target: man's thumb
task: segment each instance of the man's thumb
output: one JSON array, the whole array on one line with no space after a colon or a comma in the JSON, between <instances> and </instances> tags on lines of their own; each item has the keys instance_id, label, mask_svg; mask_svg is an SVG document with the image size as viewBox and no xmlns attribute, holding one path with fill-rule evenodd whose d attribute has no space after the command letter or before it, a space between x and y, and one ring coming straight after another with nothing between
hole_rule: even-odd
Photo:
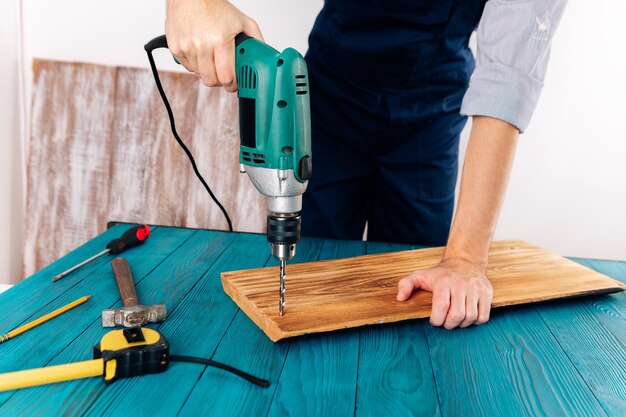
<instances>
[{"instance_id":1,"label":"man's thumb","mask_svg":"<svg viewBox=\"0 0 626 417\"><path fill-rule=\"evenodd\" d=\"M423 280L425 277L419 270L413 273L402 279L398 283L398 288L397 301L405 301L410 298L412 294L415 290L422 289L426 289Z\"/></svg>"},{"instance_id":2,"label":"man's thumb","mask_svg":"<svg viewBox=\"0 0 626 417\"><path fill-rule=\"evenodd\" d=\"M398 288L397 301L405 301L410 298L412 294L415 287L413 280L410 276L401 279L398 283Z\"/></svg>"}]
</instances>

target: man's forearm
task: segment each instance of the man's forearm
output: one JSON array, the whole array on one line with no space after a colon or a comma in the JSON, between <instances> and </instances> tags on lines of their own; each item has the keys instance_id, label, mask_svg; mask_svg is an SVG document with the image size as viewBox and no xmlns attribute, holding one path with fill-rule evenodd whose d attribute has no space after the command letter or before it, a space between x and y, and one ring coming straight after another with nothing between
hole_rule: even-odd
<instances>
[{"instance_id":1,"label":"man's forearm","mask_svg":"<svg viewBox=\"0 0 626 417\"><path fill-rule=\"evenodd\" d=\"M415 271L399 281L397 298L399 302L407 300L416 289L423 289L433 293L430 323L435 326L443 326L449 329L488 322L493 295L493 288L485 273L488 252L509 177L519 130L512 125L497 119L488 117L473 117L473 124L463 170L459 202L442 262L434 267Z\"/></svg>"},{"instance_id":2,"label":"man's forearm","mask_svg":"<svg viewBox=\"0 0 626 417\"><path fill-rule=\"evenodd\" d=\"M473 123L462 173L459 201L444 256L444 260L452 260L456 259L469 262L482 268L486 268L488 251L496 226L513 162L518 134L518 129L510 124L494 118L482 116L474 116Z\"/></svg>"}]
</instances>

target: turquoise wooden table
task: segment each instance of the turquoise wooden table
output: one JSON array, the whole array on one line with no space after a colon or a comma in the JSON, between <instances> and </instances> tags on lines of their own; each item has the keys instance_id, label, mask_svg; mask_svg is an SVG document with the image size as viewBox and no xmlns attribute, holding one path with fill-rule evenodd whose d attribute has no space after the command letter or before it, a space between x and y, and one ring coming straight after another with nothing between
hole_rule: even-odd
<instances>
[{"instance_id":1,"label":"turquoise wooden table","mask_svg":"<svg viewBox=\"0 0 626 417\"><path fill-rule=\"evenodd\" d=\"M0 416L364 416L626 416L626 293L494 311L491 321L483 326L451 331L431 327L425 320L356 329L271 343L222 291L219 272L273 264L263 235L157 227L144 245L126 252L143 304L167 303L169 319L156 327L169 339L172 353L213 358L272 381L268 389L257 387L221 370L193 364L172 363L168 372L118 381L107 386L97 377L0 394ZM94 297L87 303L0 346L0 372L4 372L90 359L93 346L106 332L100 323L100 311L121 304L110 266L111 257L105 257L54 284L49 279L71 265L101 250L108 241L128 227L117 225L0 295L0 333L89 293ZM304 239L298 247L297 262L327 259L412 248L405 245L312 239ZM575 259L579 262L626 283L626 263Z\"/></svg>"}]
</instances>

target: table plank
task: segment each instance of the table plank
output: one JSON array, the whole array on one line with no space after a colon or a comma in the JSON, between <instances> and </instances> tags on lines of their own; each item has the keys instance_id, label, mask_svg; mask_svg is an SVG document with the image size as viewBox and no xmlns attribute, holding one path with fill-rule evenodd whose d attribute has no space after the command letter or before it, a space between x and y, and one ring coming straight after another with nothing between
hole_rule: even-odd
<instances>
[{"instance_id":1,"label":"table plank","mask_svg":"<svg viewBox=\"0 0 626 417\"><path fill-rule=\"evenodd\" d=\"M102 257L74 272L56 283L52 283L51 279L57 274L103 250L109 241L119 236L128 226L116 225L95 238L80 246L53 263L47 266L0 295L0 305L4 306L0 311L0 332L8 331L28 321L56 308L51 302L57 299L84 279L92 274L110 261L110 257ZM144 245L152 244L152 239L148 239ZM134 247L133 251L139 250Z\"/></svg>"},{"instance_id":2,"label":"table plank","mask_svg":"<svg viewBox=\"0 0 626 417\"><path fill-rule=\"evenodd\" d=\"M624 339L624 318L626 306L626 299L622 293L608 295L581 300L550 303L537 308L539 314L571 361L575 371L579 373L593 394L598 400L608 415L622 415L626 409L626 339ZM581 260L576 260L623 282L626 282L626 263L620 262Z\"/></svg>"},{"instance_id":3,"label":"table plank","mask_svg":"<svg viewBox=\"0 0 626 417\"><path fill-rule=\"evenodd\" d=\"M626 352L624 342L619 340L604 328L591 311L584 304L574 303L553 303L538 310L543 320L547 323L556 339L567 354L576 369L609 415L618 415L626 409Z\"/></svg>"},{"instance_id":4,"label":"table plank","mask_svg":"<svg viewBox=\"0 0 626 417\"><path fill-rule=\"evenodd\" d=\"M235 314L224 309L225 298L215 289L219 282L210 278L231 258L243 258L248 265L263 263L266 259L250 253L243 257L244 249L249 247L252 236L200 230L165 261L142 286L148 290L144 292L162 297L169 309L168 318L164 323L154 326L169 340L171 353L205 357L209 357ZM121 380L107 387L104 394L96 398L86 411L88 415L137 416L137 410L127 404L142 404L141 415L175 415L186 399L203 367L173 363L166 373Z\"/></svg>"},{"instance_id":5,"label":"table plank","mask_svg":"<svg viewBox=\"0 0 626 417\"><path fill-rule=\"evenodd\" d=\"M129 260L141 301L152 303L166 301L170 317L158 328L169 339L173 353L211 357L272 381L269 389L259 388L222 371L191 364L173 363L166 373L118 381L109 386L94 378L0 394L0 416L84 415L137 416L138 406L142 415L160 416L235 415L353 415L362 416L483 415L621 415L626 406L626 293L512 308L495 313L487 325L452 331L431 327L425 319L365 328L272 343L221 290L220 271L272 264L264 236L156 227L147 243L124 254ZM86 304L0 346L0 371L5 371L90 359L92 347L105 332L99 321L100 310L120 303L107 256L53 285L49 280L55 274L96 252L128 226L119 224L0 296L0 322L7 330L88 293L95 297ZM351 256L363 253L365 243L304 239L298 247L297 262ZM626 263L577 259L574 260L626 284ZM367 253L410 249L407 245L367 243Z\"/></svg>"},{"instance_id":6,"label":"table plank","mask_svg":"<svg viewBox=\"0 0 626 417\"><path fill-rule=\"evenodd\" d=\"M425 326L442 415L447 416L457 415L522 416L532 416L529 410L515 394L515 389L507 375L508 371L501 362L496 346L498 341L493 339L487 326L477 326L451 331L441 328ZM495 316L490 319L495 322L499 318Z\"/></svg>"},{"instance_id":7,"label":"table plank","mask_svg":"<svg viewBox=\"0 0 626 417\"><path fill-rule=\"evenodd\" d=\"M194 387L180 414L192 416L201 414L205 416L216 415L265 415L271 403L285 363L285 359L290 348L290 343L273 344L224 293L220 291L223 296L228 299L229 306L237 310L237 315L218 346L213 359L247 371L257 376L269 379L271 385L266 390L236 378L225 377L222 371L207 368ZM302 262L319 259L323 240L310 238L301 240L298 246L295 261ZM271 257L267 264L276 264L275 260ZM267 251L267 242L259 246ZM287 304L288 302L288 280L287 282ZM217 385L220 389L216 390Z\"/></svg>"},{"instance_id":8,"label":"table plank","mask_svg":"<svg viewBox=\"0 0 626 417\"><path fill-rule=\"evenodd\" d=\"M36 328L1 346L0 367L4 371L11 371L91 359L93 347L107 331L101 327L100 315L103 309L122 304L109 264L102 264L99 268L82 278L76 276L74 284L65 283L66 291L54 301L61 305L71 301L82 295L91 293L93 298L70 313L62 315ZM10 413L33 416L58 415L65 413L80 413L105 390L105 385L99 377L77 381L55 384L16 391L0 393L0 414ZM169 256L172 251L196 233L194 230L155 228L150 239L142 246L124 253L131 266L135 281L140 289L142 280L148 275ZM63 260L63 264L75 263L76 259ZM62 281L55 283L49 282L49 286L56 287ZM41 402L42 397L50 400ZM140 298L143 292L138 289ZM22 282L15 287L21 288Z\"/></svg>"},{"instance_id":9,"label":"table plank","mask_svg":"<svg viewBox=\"0 0 626 417\"><path fill-rule=\"evenodd\" d=\"M292 341L268 416L273 417L312 415L321 416L346 416L354 413L359 352L359 331L345 331L326 336L320 335L313 335ZM346 241L325 241L318 260L334 259L365 254L365 242Z\"/></svg>"},{"instance_id":10,"label":"table plank","mask_svg":"<svg viewBox=\"0 0 626 417\"><path fill-rule=\"evenodd\" d=\"M534 307L527 306L508 310L498 315L486 328L490 331L501 359L507 369L507 374L513 385L513 391L532 415L593 416L606 416L605 411L577 372L572 372L573 367L568 357L541 318Z\"/></svg>"},{"instance_id":11,"label":"table plank","mask_svg":"<svg viewBox=\"0 0 626 417\"><path fill-rule=\"evenodd\" d=\"M423 328L430 325L424 320L414 320L409 322L370 327L360 330L360 344L356 406L355 416L439 416L440 412L430 359L429 349ZM419 248L414 246L367 242L367 254L387 252Z\"/></svg>"},{"instance_id":12,"label":"table plank","mask_svg":"<svg viewBox=\"0 0 626 417\"><path fill-rule=\"evenodd\" d=\"M614 335L617 339L626 345L626 292L620 292L608 297L591 297L580 301L590 310L605 329ZM593 269L626 283L626 262L611 261L586 260L576 259L574 260Z\"/></svg>"},{"instance_id":13,"label":"table plank","mask_svg":"<svg viewBox=\"0 0 626 417\"><path fill-rule=\"evenodd\" d=\"M401 323L363 329L360 333L361 346L360 346L356 416L439 416L440 412L430 359L428 346L424 333L424 319L416 323L412 322Z\"/></svg>"}]
</instances>

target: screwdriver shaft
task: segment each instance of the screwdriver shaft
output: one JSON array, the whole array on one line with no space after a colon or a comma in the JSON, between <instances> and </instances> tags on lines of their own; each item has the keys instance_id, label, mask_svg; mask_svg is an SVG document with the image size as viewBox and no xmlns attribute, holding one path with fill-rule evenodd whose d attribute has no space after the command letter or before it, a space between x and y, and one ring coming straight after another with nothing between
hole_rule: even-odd
<instances>
[{"instance_id":1,"label":"screwdriver shaft","mask_svg":"<svg viewBox=\"0 0 626 417\"><path fill-rule=\"evenodd\" d=\"M286 261L281 259L280 264L280 287L279 310L279 314L281 317L284 313L285 297L285 281L286 265Z\"/></svg>"},{"instance_id":2,"label":"screwdriver shaft","mask_svg":"<svg viewBox=\"0 0 626 417\"><path fill-rule=\"evenodd\" d=\"M89 263L101 256L105 255L106 254L111 250L107 248L107 249L104 250L93 256L82 262L63 272L59 274L52 279L52 281L57 281L62 278L84 265Z\"/></svg>"}]
</instances>

